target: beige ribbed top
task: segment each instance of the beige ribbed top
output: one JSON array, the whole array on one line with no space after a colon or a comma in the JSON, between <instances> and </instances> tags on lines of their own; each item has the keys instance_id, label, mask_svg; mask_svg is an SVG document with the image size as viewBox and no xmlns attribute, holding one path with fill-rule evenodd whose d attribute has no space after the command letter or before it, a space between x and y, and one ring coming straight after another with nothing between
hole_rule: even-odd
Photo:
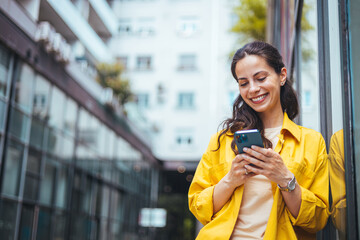
<instances>
[{"instance_id":1,"label":"beige ribbed top","mask_svg":"<svg viewBox=\"0 0 360 240\"><path fill-rule=\"evenodd\" d=\"M264 234L272 206L273 202L273 198L271 182L264 175L257 175L245 181L243 196L237 221L230 239L232 240L245 239L263 239ZM265 137L271 141L274 149L279 139L277 136L280 132L282 126L272 128L268 128L264 130Z\"/></svg>"}]
</instances>

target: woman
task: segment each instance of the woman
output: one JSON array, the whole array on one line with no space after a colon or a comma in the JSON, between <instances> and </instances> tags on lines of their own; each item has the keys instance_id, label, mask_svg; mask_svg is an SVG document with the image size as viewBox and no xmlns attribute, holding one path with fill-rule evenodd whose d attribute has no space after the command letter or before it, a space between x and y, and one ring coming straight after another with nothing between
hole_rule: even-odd
<instances>
[{"instance_id":1,"label":"woman","mask_svg":"<svg viewBox=\"0 0 360 240\"><path fill-rule=\"evenodd\" d=\"M298 113L298 103L295 93L287 79L287 71L276 48L267 43L256 41L246 45L235 53L231 67L232 73L239 86L240 93L233 106L233 116L224 122L224 129L211 138L209 145L198 166L189 190L189 206L191 211L204 226L198 235L196 239L281 239L315 239L317 231L321 230L326 224L329 215L328 206L329 182L327 157L325 143L320 133L295 124L292 120ZM233 137L235 131L242 129L258 129L261 133L265 148L253 146L244 150L244 154L238 154Z\"/></svg>"}]
</instances>

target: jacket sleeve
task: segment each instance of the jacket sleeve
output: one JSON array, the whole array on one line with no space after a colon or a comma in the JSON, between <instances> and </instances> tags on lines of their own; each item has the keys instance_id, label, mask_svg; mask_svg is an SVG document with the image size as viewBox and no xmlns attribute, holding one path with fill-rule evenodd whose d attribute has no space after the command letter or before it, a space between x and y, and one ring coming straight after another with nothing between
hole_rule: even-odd
<instances>
[{"instance_id":1,"label":"jacket sleeve","mask_svg":"<svg viewBox=\"0 0 360 240\"><path fill-rule=\"evenodd\" d=\"M188 195L189 205L189 209L200 222L204 225L211 221L213 214L213 194L214 186L211 182L210 175L209 171L212 165L210 158L211 144L214 139L214 135L211 140L207 150L203 155L197 167L194 177L190 186Z\"/></svg>"},{"instance_id":2,"label":"jacket sleeve","mask_svg":"<svg viewBox=\"0 0 360 240\"><path fill-rule=\"evenodd\" d=\"M321 136L319 143L319 150L317 156L315 169L314 173L314 177L309 187L301 187L301 204L299 213L297 217L295 219L287 208L285 208L294 226L298 226L309 232L316 232L324 228L327 222L329 215L329 184L328 161L324 139Z\"/></svg>"}]
</instances>

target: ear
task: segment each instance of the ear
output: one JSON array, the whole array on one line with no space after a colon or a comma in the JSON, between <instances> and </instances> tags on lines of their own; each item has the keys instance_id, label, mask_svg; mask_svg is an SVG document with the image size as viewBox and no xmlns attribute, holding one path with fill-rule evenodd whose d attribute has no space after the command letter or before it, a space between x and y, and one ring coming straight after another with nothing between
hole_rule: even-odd
<instances>
[{"instance_id":1,"label":"ear","mask_svg":"<svg viewBox=\"0 0 360 240\"><path fill-rule=\"evenodd\" d=\"M280 79L280 85L283 86L285 84L287 76L287 70L284 66L281 70L280 75L279 73Z\"/></svg>"}]
</instances>

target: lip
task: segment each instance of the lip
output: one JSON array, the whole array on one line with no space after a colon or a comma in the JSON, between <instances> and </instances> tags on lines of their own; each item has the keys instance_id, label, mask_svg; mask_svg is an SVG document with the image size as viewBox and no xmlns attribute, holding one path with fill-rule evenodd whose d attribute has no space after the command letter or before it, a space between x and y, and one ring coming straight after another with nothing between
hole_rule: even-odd
<instances>
[{"instance_id":1,"label":"lip","mask_svg":"<svg viewBox=\"0 0 360 240\"><path fill-rule=\"evenodd\" d=\"M251 98L251 101L256 104L262 103L267 97L268 93L264 94Z\"/></svg>"}]
</instances>

